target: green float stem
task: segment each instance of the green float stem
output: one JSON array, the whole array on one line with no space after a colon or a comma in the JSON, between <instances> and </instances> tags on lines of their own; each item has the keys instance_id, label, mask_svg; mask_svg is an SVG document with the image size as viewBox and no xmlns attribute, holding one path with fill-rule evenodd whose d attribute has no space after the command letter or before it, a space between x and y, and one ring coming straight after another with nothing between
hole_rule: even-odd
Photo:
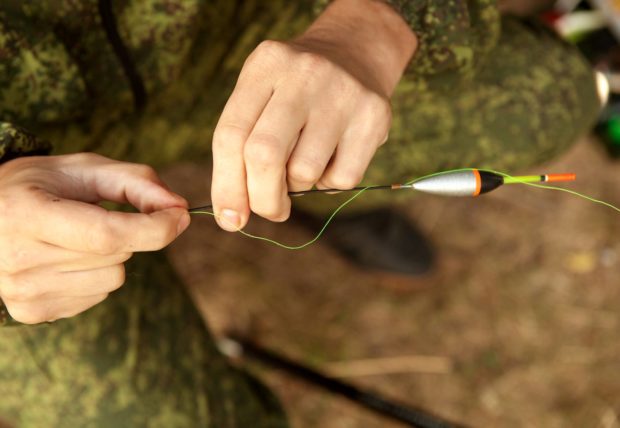
<instances>
[{"instance_id":1,"label":"green float stem","mask_svg":"<svg viewBox=\"0 0 620 428\"><path fill-rule=\"evenodd\" d=\"M541 182L541 175L529 175L527 176L520 176L510 177L504 176L504 184L527 183L532 183Z\"/></svg>"}]
</instances>

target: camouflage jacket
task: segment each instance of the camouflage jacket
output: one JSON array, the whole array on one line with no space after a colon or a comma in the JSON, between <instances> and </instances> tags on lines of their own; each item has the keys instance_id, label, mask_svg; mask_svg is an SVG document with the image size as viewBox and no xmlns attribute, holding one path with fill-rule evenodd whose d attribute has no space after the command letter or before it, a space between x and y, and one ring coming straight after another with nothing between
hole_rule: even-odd
<instances>
[{"instance_id":1,"label":"camouflage jacket","mask_svg":"<svg viewBox=\"0 0 620 428\"><path fill-rule=\"evenodd\" d=\"M162 91L178 77L191 60L201 28L212 27L224 16L235 17L239 11L256 10L267 7L258 0L219 1L197 0L51 0L45 1L1 0L0 5L0 163L15 157L49 153L53 146L36 136L47 125L59 126L81 123L90 117L107 116L112 121L140 109L147 98ZM499 16L493 0L387 0L411 26L419 41L419 47L407 73L431 77L453 75L460 77L469 75L495 45L499 37ZM309 13L319 13L331 0L298 0ZM0 304L0 325L4 324L5 316Z\"/></svg>"},{"instance_id":2,"label":"camouflage jacket","mask_svg":"<svg viewBox=\"0 0 620 428\"><path fill-rule=\"evenodd\" d=\"M0 160L31 153L40 153L50 150L50 146L26 132L24 128L35 130L42 123L74 121L93 112L96 105L107 111L127 111L134 107L135 87L110 39L104 16L106 3L112 11L114 24L147 94L160 90L180 73L191 50L193 35L216 14L207 11L213 7L205 0L87 0L76 2L65 0L26 2L19 0L3 0L0 4ZM468 73L480 58L495 45L499 32L499 20L493 0L387 0L410 24L421 43L410 68L411 73L430 74L447 72ZM316 0L315 8L319 12L330 0Z\"/></svg>"}]
</instances>

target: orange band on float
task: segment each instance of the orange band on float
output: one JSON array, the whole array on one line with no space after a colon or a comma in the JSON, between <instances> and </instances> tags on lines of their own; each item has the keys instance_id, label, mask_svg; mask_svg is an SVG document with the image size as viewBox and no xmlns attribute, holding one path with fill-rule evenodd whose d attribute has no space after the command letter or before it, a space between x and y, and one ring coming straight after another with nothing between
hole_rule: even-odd
<instances>
[{"instance_id":1,"label":"orange band on float","mask_svg":"<svg viewBox=\"0 0 620 428\"><path fill-rule=\"evenodd\" d=\"M477 169L473 169L474 177L475 175L476 185L475 190L473 194L473 196L477 196L480 194L481 190L481 177L479 172Z\"/></svg>"},{"instance_id":2,"label":"orange band on float","mask_svg":"<svg viewBox=\"0 0 620 428\"><path fill-rule=\"evenodd\" d=\"M558 182L575 181L576 179L576 174L572 173L565 173L563 174L549 174L548 173L546 182Z\"/></svg>"}]
</instances>

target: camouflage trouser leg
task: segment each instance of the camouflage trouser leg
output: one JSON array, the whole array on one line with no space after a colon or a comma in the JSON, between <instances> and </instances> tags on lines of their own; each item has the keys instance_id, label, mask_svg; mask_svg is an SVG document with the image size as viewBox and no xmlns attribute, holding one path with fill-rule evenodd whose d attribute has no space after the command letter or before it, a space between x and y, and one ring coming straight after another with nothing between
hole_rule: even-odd
<instances>
[{"instance_id":1,"label":"camouflage trouser leg","mask_svg":"<svg viewBox=\"0 0 620 428\"><path fill-rule=\"evenodd\" d=\"M138 255L127 267L127 284L104 303L76 317L45 325L1 328L0 333L0 416L19 427L213 427L217 428L286 427L280 407L272 395L246 375L230 367L218 353L198 314L162 254Z\"/></svg>"},{"instance_id":2,"label":"camouflage trouser leg","mask_svg":"<svg viewBox=\"0 0 620 428\"><path fill-rule=\"evenodd\" d=\"M587 131L594 121L600 109L592 70L576 49L564 43L548 30L510 18L504 18L502 35L499 43L475 77L448 91L443 85L449 77L439 76L427 83L410 77L404 79L393 98L394 121L388 143L379 149L363 181L368 184L386 184L406 181L425 174L448 169L467 167L484 167L507 172L513 172L548 160L565 150ZM400 199L411 200L412 194L408 192L369 192L357 200L347 210L368 208ZM322 212L332 211L345 196L327 197L298 198L294 201L303 208Z\"/></svg>"}]
</instances>

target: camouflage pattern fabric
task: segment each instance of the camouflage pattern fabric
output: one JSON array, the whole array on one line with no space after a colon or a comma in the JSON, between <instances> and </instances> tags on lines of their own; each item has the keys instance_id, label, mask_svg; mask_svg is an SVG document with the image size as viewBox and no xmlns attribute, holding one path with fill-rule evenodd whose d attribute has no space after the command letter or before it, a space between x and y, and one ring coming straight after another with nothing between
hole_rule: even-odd
<instances>
[{"instance_id":1,"label":"camouflage pattern fabric","mask_svg":"<svg viewBox=\"0 0 620 428\"><path fill-rule=\"evenodd\" d=\"M499 16L495 0L478 0L466 2L458 0L378 0L391 5L408 23L418 38L418 47L407 73L428 76L435 76L450 73L452 78L470 76L480 59L496 45L500 33ZM334 0L318 0L315 7L318 13Z\"/></svg>"},{"instance_id":2,"label":"camouflage pattern fabric","mask_svg":"<svg viewBox=\"0 0 620 428\"><path fill-rule=\"evenodd\" d=\"M52 148L50 143L41 139L24 129L7 122L0 122L0 160L5 161L22 156L29 155L41 155L48 154Z\"/></svg>"},{"instance_id":3,"label":"camouflage pattern fabric","mask_svg":"<svg viewBox=\"0 0 620 428\"><path fill-rule=\"evenodd\" d=\"M147 88L149 101L144 111L134 112L131 89L101 27L96 0L32 2L4 0L0 4L0 144L0 153L26 153L42 149L40 141L52 141L55 154L92 150L114 158L161 166L180 159L208 159L212 132L245 58L261 40L293 38L311 22L317 4L312 0L292 2L283 0L114 0L113 5L120 33ZM247 375L230 367L218 353L173 271L161 254L139 255L128 267L128 283L103 303L79 316L47 325L0 328L0 416L21 427L58 426L149 426L274 427L286 425L279 406L270 394ZM393 182L420 174L453 167L476 166L501 169L525 167L557 155L590 126L598 108L592 74L576 51L536 25L506 18L500 22L495 7L486 0L391 1L417 32L422 45L393 99L394 122L389 143L381 148L367 174L367 183ZM295 201L319 212L333 209L337 196L318 201L302 198ZM355 202L358 209L387 202L378 191ZM23 133L17 125L25 126L41 139Z\"/></svg>"},{"instance_id":4,"label":"camouflage pattern fabric","mask_svg":"<svg viewBox=\"0 0 620 428\"><path fill-rule=\"evenodd\" d=\"M495 0L478 0L466 3L456 0L431 1L427 0L388 0L387 3L391 4L403 17L408 22L418 38L419 46L408 73L427 75L436 75L446 72L457 72L463 75L476 68L477 62L489 52L496 44L500 32L499 17Z\"/></svg>"},{"instance_id":5,"label":"camouflage pattern fabric","mask_svg":"<svg viewBox=\"0 0 620 428\"><path fill-rule=\"evenodd\" d=\"M162 254L135 256L127 266L128 276L126 285L102 304L76 317L38 326L3 328L0 337L0 415L20 427L259 427L285 427L284 417L279 405L271 393L247 375L230 366L218 353L199 315Z\"/></svg>"}]
</instances>

